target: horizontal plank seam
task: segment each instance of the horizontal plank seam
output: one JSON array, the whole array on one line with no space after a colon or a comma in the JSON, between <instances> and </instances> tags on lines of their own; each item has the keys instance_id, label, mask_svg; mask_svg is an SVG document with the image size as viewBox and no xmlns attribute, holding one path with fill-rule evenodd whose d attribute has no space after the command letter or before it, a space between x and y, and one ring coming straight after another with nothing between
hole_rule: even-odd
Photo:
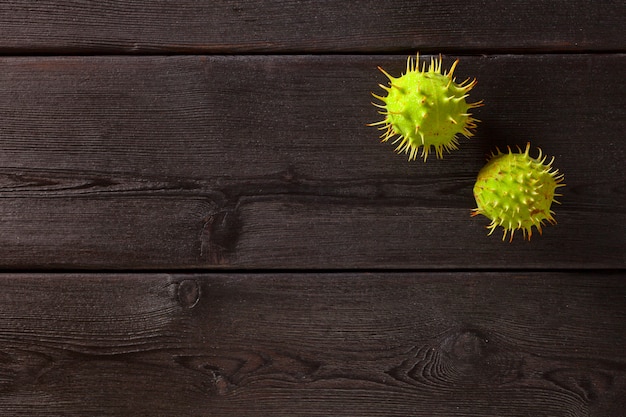
<instances>
[{"instance_id":1,"label":"horizontal plank seam","mask_svg":"<svg viewBox=\"0 0 626 417\"><path fill-rule=\"evenodd\" d=\"M361 56L374 55L379 56L412 55L416 53L418 49L386 51L351 51L353 50L320 52L299 51L255 52L256 51L227 53L222 52L216 53L205 51L156 52L152 51L144 51L128 53L121 51L113 51L109 52L103 51L72 53L73 52L64 53L60 51L27 51L22 52L8 51L0 49L0 58L8 57L109 57L113 56L134 57L204 56L298 56L302 55L319 56L331 56L352 55ZM524 56L545 55L609 55L626 53L626 49L590 49L572 50L548 49L526 50L490 49L464 50L448 49L429 49L419 49L422 55L441 54L460 56L491 56L514 55Z\"/></svg>"},{"instance_id":2,"label":"horizontal plank seam","mask_svg":"<svg viewBox=\"0 0 626 417\"><path fill-rule=\"evenodd\" d=\"M68 269L40 268L18 269L0 269L0 275L21 274L72 275L84 275L89 274L93 275L104 274L127 275L156 275L160 274L183 275L303 275L313 275L332 274L336 275L347 274L446 274L455 273L576 273L587 274L591 273L614 274L626 273L626 268L590 268L586 269L576 268L547 268L543 267L531 268L503 268L426 268L422 269L416 268L331 268L327 269L305 268L300 269L294 268L274 268L250 269L240 268L236 269L218 268L154 269Z\"/></svg>"}]
</instances>

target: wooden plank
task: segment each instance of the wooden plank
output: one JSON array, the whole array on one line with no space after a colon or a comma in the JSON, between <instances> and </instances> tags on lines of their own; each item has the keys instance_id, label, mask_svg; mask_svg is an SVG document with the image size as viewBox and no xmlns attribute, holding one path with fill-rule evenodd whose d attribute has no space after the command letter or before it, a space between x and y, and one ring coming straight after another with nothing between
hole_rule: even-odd
<instances>
[{"instance_id":1,"label":"wooden plank","mask_svg":"<svg viewBox=\"0 0 626 417\"><path fill-rule=\"evenodd\" d=\"M2 274L0 280L0 411L4 415L120 416L319 416L476 416L623 416L626 387L626 282L624 273L566 273L522 272L518 273L443 273L200 275Z\"/></svg>"},{"instance_id":2,"label":"wooden plank","mask_svg":"<svg viewBox=\"0 0 626 417\"><path fill-rule=\"evenodd\" d=\"M241 268L492 268L623 268L626 264L626 179L623 168L626 150L622 136L626 118L626 99L620 88L626 54L463 57L457 71L458 78L477 77L479 84L470 97L487 103L475 112L481 122L475 138L461 140L461 149L442 160L407 162L405 156L394 154L390 145L378 143L378 132L365 124L379 119L369 94L386 78L376 70L377 64L396 74L405 66L403 56L265 56L0 58L0 168L0 266L7 268L201 268L215 266ZM529 242L502 243L498 236L486 237L486 219L470 217L473 182L487 155L497 146L524 145L528 140L556 158L555 165L567 176L561 205L555 208L558 226L546 228L544 235ZM444 67L455 58L446 56Z\"/></svg>"},{"instance_id":3,"label":"wooden plank","mask_svg":"<svg viewBox=\"0 0 626 417\"><path fill-rule=\"evenodd\" d=\"M310 1L291 0L223 1L218 2L187 0L150 2L121 0L97 1L7 0L0 3L0 52L13 54L154 53L346 52L421 51L491 52L625 50L626 36L622 29L626 8L623 1L613 0L542 1L538 0L511 1L499 0L486 0L473 4L460 0L438 2L419 0L393 0L382 3L375 0L343 1L330 0Z\"/></svg>"}]
</instances>

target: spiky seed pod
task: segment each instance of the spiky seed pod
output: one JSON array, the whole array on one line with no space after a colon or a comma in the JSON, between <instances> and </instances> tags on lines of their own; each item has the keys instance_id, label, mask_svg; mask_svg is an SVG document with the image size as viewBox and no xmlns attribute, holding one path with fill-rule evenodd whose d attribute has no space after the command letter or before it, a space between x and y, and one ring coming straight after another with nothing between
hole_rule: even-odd
<instances>
[{"instance_id":1,"label":"spiky seed pod","mask_svg":"<svg viewBox=\"0 0 626 417\"><path fill-rule=\"evenodd\" d=\"M419 53L414 60L410 56L407 60L406 73L397 78L390 75L379 67L389 80L389 86L378 85L389 94L385 97L371 94L384 104L371 103L382 110L378 112L386 117L383 120L369 125L378 127L384 132L381 136L383 143L391 139L393 144L397 144L396 153L408 153L408 160L415 160L421 147L421 155L425 162L432 146L438 158L442 158L444 150L449 152L458 148L457 134L461 134L466 137L471 137L478 121L470 116L469 109L481 106L483 102L467 103L468 92L476 85L476 80L466 80L458 85L452 75L459 60L454 62L450 70L442 73L442 60L440 55L438 59L431 58L429 69L425 71L426 63L419 70Z\"/></svg>"},{"instance_id":2,"label":"spiky seed pod","mask_svg":"<svg viewBox=\"0 0 626 417\"><path fill-rule=\"evenodd\" d=\"M481 214L489 218L492 222L486 227L490 230L489 235L500 225L503 229L503 241L510 231L510 242L516 230L521 229L524 237L530 239L534 225L541 234L544 221L555 225L554 212L550 209L553 201L559 203L553 197L561 195L555 193L556 188L565 186L562 182L564 177L552 165L554 157L545 165L546 158L539 149L539 156L535 159L529 155L530 146L528 142L523 153L518 146L518 153L513 153L509 147L507 153L503 153L498 150L498 154L493 154L488 162L480 171L473 190L478 207L471 212L473 216Z\"/></svg>"}]
</instances>

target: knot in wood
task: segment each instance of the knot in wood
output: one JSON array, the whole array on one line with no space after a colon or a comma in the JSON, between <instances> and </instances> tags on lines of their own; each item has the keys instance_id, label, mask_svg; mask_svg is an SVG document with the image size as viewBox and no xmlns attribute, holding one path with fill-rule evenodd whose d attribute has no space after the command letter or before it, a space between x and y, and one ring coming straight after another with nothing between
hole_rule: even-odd
<instances>
[{"instance_id":1,"label":"knot in wood","mask_svg":"<svg viewBox=\"0 0 626 417\"><path fill-rule=\"evenodd\" d=\"M486 354L488 339L486 338L478 332L471 330L466 330L457 332L451 335L443 342L442 347L445 352L451 357L461 362L465 362L470 363L478 361Z\"/></svg>"},{"instance_id":2,"label":"knot in wood","mask_svg":"<svg viewBox=\"0 0 626 417\"><path fill-rule=\"evenodd\" d=\"M178 301L182 307L190 309L196 306L199 301L201 293L199 283L195 280L188 279L181 281L178 285L177 291Z\"/></svg>"}]
</instances>

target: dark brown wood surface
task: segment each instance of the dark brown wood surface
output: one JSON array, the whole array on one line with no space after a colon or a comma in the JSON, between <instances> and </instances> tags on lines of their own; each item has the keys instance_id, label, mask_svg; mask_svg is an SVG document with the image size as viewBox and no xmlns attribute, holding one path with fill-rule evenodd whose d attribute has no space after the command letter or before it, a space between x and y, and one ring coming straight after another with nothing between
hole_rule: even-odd
<instances>
[{"instance_id":1,"label":"dark brown wood surface","mask_svg":"<svg viewBox=\"0 0 626 417\"><path fill-rule=\"evenodd\" d=\"M390 416L477 416L490 417L513 416L623 416L626 387L626 290L623 273L528 272L510 273L437 273L432 273L136 275L64 274L47 275L15 274L1 276L0 345L0 406L4 415L125 416Z\"/></svg>"},{"instance_id":2,"label":"dark brown wood surface","mask_svg":"<svg viewBox=\"0 0 626 417\"><path fill-rule=\"evenodd\" d=\"M365 125L380 118L369 96L384 79L376 65L398 74L406 63L403 56L115 57L0 58L0 119L0 179L2 231L0 265L9 268L202 268L211 266L257 268L393 268L552 267L565 268L624 267L626 260L626 189L624 132L626 96L620 87L626 55L555 55L462 57L457 77L475 77L480 81L470 98L486 102L475 114L481 121L475 138L461 140L461 149L439 160L408 162L406 156L394 154L392 145L380 144L377 130ZM470 210L476 206L471 189L487 155L496 149L528 143L556 157L555 165L566 176L561 205L554 207L558 224L529 242L502 243L499 232L486 237L487 218L470 218ZM446 66L455 58L445 56Z\"/></svg>"},{"instance_id":3,"label":"dark brown wood surface","mask_svg":"<svg viewBox=\"0 0 626 417\"><path fill-rule=\"evenodd\" d=\"M621 1L412 1L92 1L0 1L0 416L390 417L626 417L626 95L623 87L626 62L625 2ZM404 69L407 54L443 54L444 68L460 57L456 78L479 80L469 98L486 102L474 112L480 121L475 138L461 140L460 149L441 160L411 162L378 139L379 131L365 124L379 120L371 95L386 79L377 65L396 75ZM567 184L555 210L558 223L528 241L502 242L498 233L486 237L486 218L471 218L473 183L489 152L529 142L553 157Z\"/></svg>"},{"instance_id":4,"label":"dark brown wood surface","mask_svg":"<svg viewBox=\"0 0 626 417\"><path fill-rule=\"evenodd\" d=\"M347 1L323 0L315 1L285 0L237 1L207 1L189 0L142 2L123 0L104 1L8 0L0 3L0 52L25 54L40 53L62 54L75 53L191 53L345 52L434 51L462 50L481 53L487 51L601 51L622 50L626 44L623 23L626 7L622 1L608 0L549 1L529 0L520 1L486 0L470 2L459 0L442 1L369 0Z\"/></svg>"}]
</instances>

